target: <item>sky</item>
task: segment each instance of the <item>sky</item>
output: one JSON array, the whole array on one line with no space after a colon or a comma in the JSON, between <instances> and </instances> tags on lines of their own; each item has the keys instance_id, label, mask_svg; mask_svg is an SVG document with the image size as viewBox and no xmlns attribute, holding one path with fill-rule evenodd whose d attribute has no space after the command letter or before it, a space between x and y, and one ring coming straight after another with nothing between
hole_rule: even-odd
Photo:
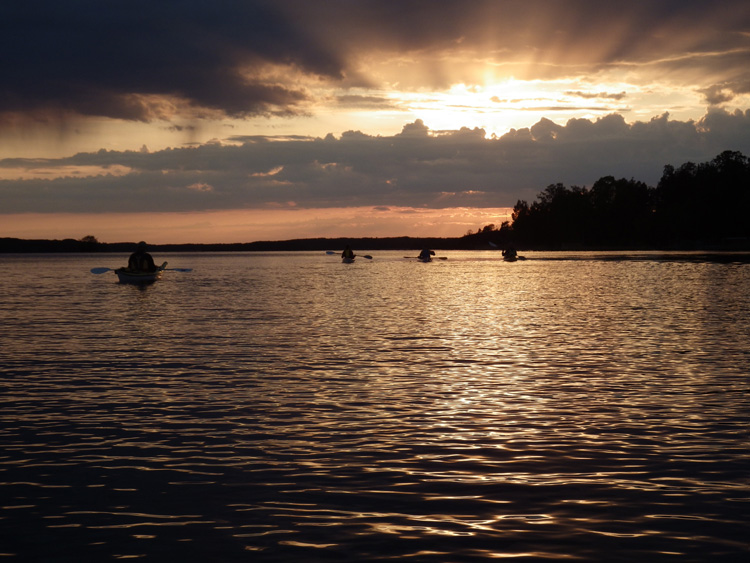
<instances>
[{"instance_id":1,"label":"sky","mask_svg":"<svg viewBox=\"0 0 750 563\"><path fill-rule=\"evenodd\" d=\"M76 239L91 235L104 242L147 240L152 243L233 242L318 237L406 236L457 236L508 220L517 200L533 201L550 183L589 187L602 176L632 178L656 186L665 166L708 161L727 149L750 155L750 4L745 0L633 0L617 4L586 0L392 0L163 0L7 0L0 9L0 237Z\"/></svg>"}]
</instances>

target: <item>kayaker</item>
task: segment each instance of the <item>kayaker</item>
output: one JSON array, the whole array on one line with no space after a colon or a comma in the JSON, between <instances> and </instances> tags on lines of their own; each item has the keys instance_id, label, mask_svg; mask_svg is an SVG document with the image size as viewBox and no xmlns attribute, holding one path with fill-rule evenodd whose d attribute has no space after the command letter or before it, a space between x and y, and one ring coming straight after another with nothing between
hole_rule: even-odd
<instances>
[{"instance_id":1,"label":"kayaker","mask_svg":"<svg viewBox=\"0 0 750 563\"><path fill-rule=\"evenodd\" d=\"M517 257L517 251L512 246L502 251L503 258L504 257L508 259L513 259Z\"/></svg>"},{"instance_id":2,"label":"kayaker","mask_svg":"<svg viewBox=\"0 0 750 563\"><path fill-rule=\"evenodd\" d=\"M352 260L356 257L355 256L349 245L347 245L342 253L342 259L348 260Z\"/></svg>"},{"instance_id":3,"label":"kayaker","mask_svg":"<svg viewBox=\"0 0 750 563\"><path fill-rule=\"evenodd\" d=\"M435 252L429 249L423 249L420 253L418 259L419 257L419 260L427 261L431 260L431 256L435 256Z\"/></svg>"},{"instance_id":4,"label":"kayaker","mask_svg":"<svg viewBox=\"0 0 750 563\"><path fill-rule=\"evenodd\" d=\"M146 253L147 246L145 242L142 241L137 244L135 252L132 253L128 261L128 270L132 272L155 272L157 268L151 255L147 251Z\"/></svg>"}]
</instances>

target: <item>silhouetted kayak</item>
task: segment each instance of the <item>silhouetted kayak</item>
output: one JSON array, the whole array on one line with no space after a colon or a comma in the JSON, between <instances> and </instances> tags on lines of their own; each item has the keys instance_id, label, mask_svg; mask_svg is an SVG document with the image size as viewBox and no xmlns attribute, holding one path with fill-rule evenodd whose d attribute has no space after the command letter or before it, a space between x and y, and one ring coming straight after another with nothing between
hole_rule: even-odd
<instances>
[{"instance_id":1,"label":"silhouetted kayak","mask_svg":"<svg viewBox=\"0 0 750 563\"><path fill-rule=\"evenodd\" d=\"M350 258L342 257L342 263L348 263L346 264L353 263L355 260L354 256Z\"/></svg>"},{"instance_id":2,"label":"silhouetted kayak","mask_svg":"<svg viewBox=\"0 0 750 563\"><path fill-rule=\"evenodd\" d=\"M165 262L160 266L159 266L155 272L133 272L124 267L114 270L118 278L121 283L148 283L156 281L161 278L164 269L166 268L167 262Z\"/></svg>"},{"instance_id":3,"label":"silhouetted kayak","mask_svg":"<svg viewBox=\"0 0 750 563\"><path fill-rule=\"evenodd\" d=\"M417 260L421 262L431 262L433 258L429 257L418 257Z\"/></svg>"}]
</instances>

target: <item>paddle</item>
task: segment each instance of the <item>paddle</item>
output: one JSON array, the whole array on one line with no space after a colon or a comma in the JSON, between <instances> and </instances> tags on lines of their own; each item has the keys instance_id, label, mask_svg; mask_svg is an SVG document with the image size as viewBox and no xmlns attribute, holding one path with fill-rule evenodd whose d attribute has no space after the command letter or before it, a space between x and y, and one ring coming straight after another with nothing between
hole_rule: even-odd
<instances>
[{"instance_id":1,"label":"paddle","mask_svg":"<svg viewBox=\"0 0 750 563\"><path fill-rule=\"evenodd\" d=\"M98 268L93 268L89 271L94 274L102 274L110 271L114 271L116 268L100 267L96 267ZM158 270L165 271L191 272L193 270L190 268L173 268L159 267ZM166 262L162 265L166 267Z\"/></svg>"},{"instance_id":2,"label":"paddle","mask_svg":"<svg viewBox=\"0 0 750 563\"><path fill-rule=\"evenodd\" d=\"M355 259L353 258L360 257L365 258L369 260L371 260L374 258L370 255L353 255L350 261L352 261Z\"/></svg>"},{"instance_id":3,"label":"paddle","mask_svg":"<svg viewBox=\"0 0 750 563\"><path fill-rule=\"evenodd\" d=\"M354 255L354 257L360 256L370 260L371 260L374 258L370 255ZM326 251L326 254L329 255L334 255L339 254L338 252L334 251Z\"/></svg>"}]
</instances>

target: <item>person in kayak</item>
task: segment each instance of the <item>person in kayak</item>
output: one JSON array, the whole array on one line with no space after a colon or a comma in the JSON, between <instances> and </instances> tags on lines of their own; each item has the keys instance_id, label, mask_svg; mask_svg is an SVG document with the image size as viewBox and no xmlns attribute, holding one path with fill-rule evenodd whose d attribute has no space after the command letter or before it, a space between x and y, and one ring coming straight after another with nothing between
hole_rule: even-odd
<instances>
[{"instance_id":1,"label":"person in kayak","mask_svg":"<svg viewBox=\"0 0 750 563\"><path fill-rule=\"evenodd\" d=\"M132 272L155 272L157 268L151 255L146 250L147 246L145 242L142 241L138 243L135 251L130 255L128 262L128 270Z\"/></svg>"},{"instance_id":2,"label":"person in kayak","mask_svg":"<svg viewBox=\"0 0 750 563\"><path fill-rule=\"evenodd\" d=\"M502 251L502 256L507 259L515 259L517 256L517 251L512 246Z\"/></svg>"},{"instance_id":3,"label":"person in kayak","mask_svg":"<svg viewBox=\"0 0 750 563\"><path fill-rule=\"evenodd\" d=\"M342 253L342 259L348 260L352 260L356 257L355 256L349 245L347 245Z\"/></svg>"},{"instance_id":4,"label":"person in kayak","mask_svg":"<svg viewBox=\"0 0 750 563\"><path fill-rule=\"evenodd\" d=\"M420 253L418 259L424 261L429 261L431 260L431 256L435 256L435 252L429 249L423 249Z\"/></svg>"}]
</instances>

